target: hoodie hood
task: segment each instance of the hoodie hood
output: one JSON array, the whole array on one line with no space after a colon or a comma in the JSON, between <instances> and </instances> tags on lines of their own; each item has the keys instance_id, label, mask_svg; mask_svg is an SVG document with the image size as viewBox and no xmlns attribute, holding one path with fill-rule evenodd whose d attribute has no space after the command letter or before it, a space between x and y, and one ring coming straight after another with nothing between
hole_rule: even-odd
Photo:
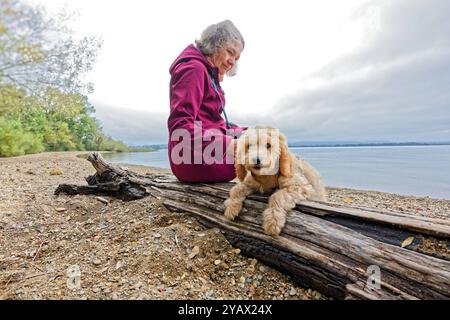
<instances>
[{"instance_id":1,"label":"hoodie hood","mask_svg":"<svg viewBox=\"0 0 450 320\"><path fill-rule=\"evenodd\" d=\"M186 62L190 60L197 60L203 63L207 69L209 73L213 75L215 79L218 79L218 68L211 65L206 58L206 56L197 48L192 44L191 44L185 48L172 64L169 69L170 75L173 75L174 69L181 63Z\"/></svg>"}]
</instances>

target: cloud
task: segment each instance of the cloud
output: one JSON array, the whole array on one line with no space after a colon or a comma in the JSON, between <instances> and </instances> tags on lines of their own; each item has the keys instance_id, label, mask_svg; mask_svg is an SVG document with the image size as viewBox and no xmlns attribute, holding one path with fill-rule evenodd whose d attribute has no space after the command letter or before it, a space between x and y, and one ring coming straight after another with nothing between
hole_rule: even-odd
<instances>
[{"instance_id":1,"label":"cloud","mask_svg":"<svg viewBox=\"0 0 450 320\"><path fill-rule=\"evenodd\" d=\"M168 113L160 112L154 112L129 109L121 107L107 105L100 102L92 102L96 109L94 116L100 121L104 133L114 138L122 141L131 146L140 145L157 144L166 143L168 139L167 124Z\"/></svg>"},{"instance_id":2,"label":"cloud","mask_svg":"<svg viewBox=\"0 0 450 320\"><path fill-rule=\"evenodd\" d=\"M354 11L353 18L365 25L364 40L358 47L347 54L339 57L305 78L299 79L297 89L279 99L271 109L266 112L241 114L228 113L230 121L247 126L266 124L278 127L292 141L450 141L450 58L450 0L380 0L366 2ZM166 112L149 112L125 109L96 103L97 113L106 133L129 144L165 143L167 139L167 121L169 105Z\"/></svg>"},{"instance_id":3,"label":"cloud","mask_svg":"<svg viewBox=\"0 0 450 320\"><path fill-rule=\"evenodd\" d=\"M364 42L358 49L337 59L300 82L299 86L309 83L320 83L318 86L301 89L279 100L273 110L276 124L290 136L298 139L359 140L450 140L448 133L450 126L450 40L450 2L434 0L425 2L418 0L382 1L371 2L357 10L357 14L369 21ZM372 18L366 19L369 14Z\"/></svg>"}]
</instances>

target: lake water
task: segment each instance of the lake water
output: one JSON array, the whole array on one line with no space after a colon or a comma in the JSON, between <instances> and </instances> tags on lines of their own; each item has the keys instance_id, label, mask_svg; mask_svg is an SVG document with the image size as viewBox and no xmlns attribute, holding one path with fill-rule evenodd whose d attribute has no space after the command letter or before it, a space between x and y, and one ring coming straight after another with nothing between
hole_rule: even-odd
<instances>
[{"instance_id":1,"label":"lake water","mask_svg":"<svg viewBox=\"0 0 450 320\"><path fill-rule=\"evenodd\" d=\"M450 199L450 146L407 146L402 147L319 147L291 148L289 149L311 163L321 174L326 186L343 187L365 190L373 190L407 195L428 196L435 198ZM124 163L169 168L168 151L165 149L154 152L146 153L127 153L105 154L105 158L114 163Z\"/></svg>"}]
</instances>

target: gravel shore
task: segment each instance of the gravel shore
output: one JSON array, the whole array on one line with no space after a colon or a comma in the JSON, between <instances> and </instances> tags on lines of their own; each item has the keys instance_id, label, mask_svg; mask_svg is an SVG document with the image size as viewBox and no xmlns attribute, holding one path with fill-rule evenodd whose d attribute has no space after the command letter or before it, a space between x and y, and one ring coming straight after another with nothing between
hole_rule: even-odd
<instances>
[{"instance_id":1,"label":"gravel shore","mask_svg":"<svg viewBox=\"0 0 450 320\"><path fill-rule=\"evenodd\" d=\"M81 152L63 152L59 153L47 153L0 159L0 299L327 299L318 292L298 286L287 276L257 261L241 254L239 249L233 248L218 229L205 229L188 215L170 212L158 201L150 197L128 203L109 197L99 198L95 196L56 196L52 194L60 183L85 184L84 177L93 173L94 169L86 160L76 157ZM328 188L329 201L352 206L375 208L449 220L450 214L450 200L441 200L424 197L403 196L379 192L336 188ZM127 165L131 169L137 172L170 172L166 169Z\"/></svg>"}]
</instances>

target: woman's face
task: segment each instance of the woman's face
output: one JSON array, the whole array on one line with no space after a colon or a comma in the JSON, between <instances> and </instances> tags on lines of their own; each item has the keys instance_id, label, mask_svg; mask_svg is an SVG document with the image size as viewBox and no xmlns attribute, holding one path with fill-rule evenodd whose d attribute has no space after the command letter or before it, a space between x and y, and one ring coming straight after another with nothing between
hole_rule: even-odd
<instances>
[{"instance_id":1,"label":"woman's face","mask_svg":"<svg viewBox=\"0 0 450 320\"><path fill-rule=\"evenodd\" d=\"M235 67L238 60L239 60L242 49L242 44L238 41L229 41L221 48L211 57L210 61L214 66L218 68L219 72L219 80L222 81L224 75L234 67Z\"/></svg>"}]
</instances>

